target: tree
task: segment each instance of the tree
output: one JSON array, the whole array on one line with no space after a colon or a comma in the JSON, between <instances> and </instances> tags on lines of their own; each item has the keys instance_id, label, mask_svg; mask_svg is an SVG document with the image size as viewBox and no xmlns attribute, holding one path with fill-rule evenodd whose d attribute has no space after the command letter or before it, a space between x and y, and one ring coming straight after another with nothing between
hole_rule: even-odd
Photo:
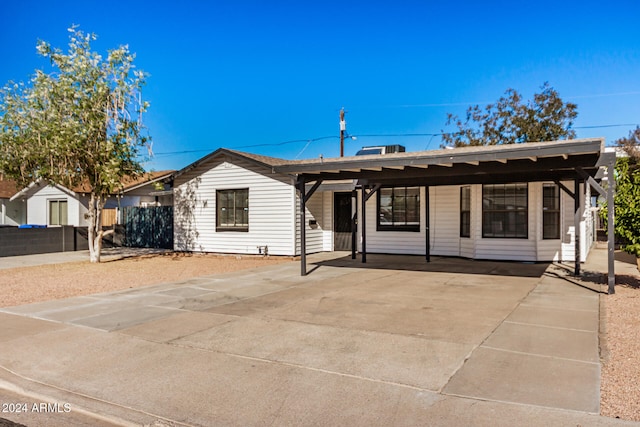
<instances>
[{"instance_id":1,"label":"tree","mask_svg":"<svg viewBox=\"0 0 640 427\"><path fill-rule=\"evenodd\" d=\"M61 185L70 188L82 187L89 195L88 218L90 262L99 262L102 244L101 214L106 198L118 190L124 177L134 178L144 172L140 162L143 147L150 149L150 139L146 135L141 119L149 104L141 100L141 89L145 82L145 73L134 69L133 61L135 57L125 45L109 51L106 59L91 50L90 42L96 40L95 34L85 34L74 27L69 29L69 48L67 54L43 41L37 43L37 53L50 60L52 71L48 74L38 69L27 84L9 82L0 92L0 170L23 186L38 181Z\"/></svg>"},{"instance_id":2,"label":"tree","mask_svg":"<svg viewBox=\"0 0 640 427\"><path fill-rule=\"evenodd\" d=\"M523 104L522 96L513 89L508 89L502 97L494 104L489 104L482 108L478 105L469 107L463 120L449 112L446 126L455 125L459 130L449 133L443 132L443 146L475 146L518 143L541 141L553 141L566 138L570 139L575 137L575 131L570 130L577 115L577 104L563 102L556 91L546 81L541 87L541 92L534 95L533 100Z\"/></svg>"},{"instance_id":3,"label":"tree","mask_svg":"<svg viewBox=\"0 0 640 427\"><path fill-rule=\"evenodd\" d=\"M616 187L614 202L615 233L624 239L623 250L640 258L640 126L630 132L628 138L622 138L616 141L617 145L623 149L627 156L618 158L615 165ZM602 212L606 219L606 205Z\"/></svg>"}]
</instances>

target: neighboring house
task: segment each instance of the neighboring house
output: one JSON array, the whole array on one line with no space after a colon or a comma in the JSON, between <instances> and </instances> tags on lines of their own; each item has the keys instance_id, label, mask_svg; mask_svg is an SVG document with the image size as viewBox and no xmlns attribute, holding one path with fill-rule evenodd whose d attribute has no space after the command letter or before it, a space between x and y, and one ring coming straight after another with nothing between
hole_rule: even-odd
<instances>
[{"instance_id":1,"label":"neighboring house","mask_svg":"<svg viewBox=\"0 0 640 427\"><path fill-rule=\"evenodd\" d=\"M0 225L9 225L16 226L22 224L26 221L26 209L25 204L21 201L11 201L11 198L19 191L15 181L7 179L0 172Z\"/></svg>"},{"instance_id":2,"label":"neighboring house","mask_svg":"<svg viewBox=\"0 0 640 427\"><path fill-rule=\"evenodd\" d=\"M219 149L174 174L174 246L176 250L246 254L300 255L303 246L307 253L351 249L351 221L354 213L358 219L356 242L358 252L402 254L457 256L468 258L527 261L575 260L576 249L584 262L594 239L590 187L584 180L598 173L604 143L602 139L577 140L399 153L338 158L291 161L225 149ZM580 238L576 246L576 230Z\"/></svg>"},{"instance_id":3,"label":"neighboring house","mask_svg":"<svg viewBox=\"0 0 640 427\"><path fill-rule=\"evenodd\" d=\"M10 199L12 203L23 203L26 207L26 217L23 223L52 226L64 225L83 226L88 226L87 216L89 196L87 188L80 186L71 190L59 185L48 185L42 182L35 182L14 195ZM174 171L147 172L142 176L134 180L124 179L122 190L117 194L112 195L106 202L103 213L106 217L107 212L112 213L111 217L115 218L119 209L130 206L154 206L171 205L173 197L168 179ZM103 221L103 225L109 225Z\"/></svg>"}]
</instances>

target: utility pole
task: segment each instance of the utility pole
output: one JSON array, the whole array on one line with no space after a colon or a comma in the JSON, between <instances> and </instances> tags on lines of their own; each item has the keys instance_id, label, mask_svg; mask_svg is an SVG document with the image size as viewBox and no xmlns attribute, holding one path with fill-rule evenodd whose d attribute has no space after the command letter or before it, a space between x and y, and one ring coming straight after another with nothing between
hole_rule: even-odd
<instances>
[{"instance_id":1,"label":"utility pole","mask_svg":"<svg viewBox=\"0 0 640 427\"><path fill-rule=\"evenodd\" d=\"M344 157L344 136L346 129L345 113L344 108L341 108L340 113L340 157Z\"/></svg>"}]
</instances>

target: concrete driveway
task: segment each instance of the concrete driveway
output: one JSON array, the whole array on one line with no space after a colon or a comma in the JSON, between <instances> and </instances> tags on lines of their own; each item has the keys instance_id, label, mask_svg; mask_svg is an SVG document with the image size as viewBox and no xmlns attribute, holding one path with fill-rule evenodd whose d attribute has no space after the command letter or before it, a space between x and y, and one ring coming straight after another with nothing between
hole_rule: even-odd
<instances>
[{"instance_id":1,"label":"concrete driveway","mask_svg":"<svg viewBox=\"0 0 640 427\"><path fill-rule=\"evenodd\" d=\"M311 255L310 276L300 278L298 262L117 292L0 309L0 386L36 399L69 404L73 410L113 424L180 425L539 425L625 425L629 424L598 416L600 368L598 349L599 294L562 278L560 268L540 264L508 263L436 258L428 265L419 257L369 255L366 266L339 253ZM16 416L15 421L38 419Z\"/></svg>"}]
</instances>

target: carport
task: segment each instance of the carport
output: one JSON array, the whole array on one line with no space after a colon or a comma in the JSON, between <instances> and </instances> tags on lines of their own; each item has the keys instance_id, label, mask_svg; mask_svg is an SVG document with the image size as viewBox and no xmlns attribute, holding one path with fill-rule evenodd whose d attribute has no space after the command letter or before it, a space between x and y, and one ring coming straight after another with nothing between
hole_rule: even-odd
<instances>
[{"instance_id":1,"label":"carport","mask_svg":"<svg viewBox=\"0 0 640 427\"><path fill-rule=\"evenodd\" d=\"M382 188L388 186L420 186L426 189L425 254L426 262L430 261L429 232L429 187L445 185L528 183L533 182L553 182L574 200L574 224L578 224L584 208L580 195L580 185L590 186L606 199L608 207L612 207L615 184L613 170L615 163L615 153L605 153L603 138L573 140L445 149L428 151L307 160L275 166L273 171L295 176L300 205L299 218L300 224L306 224L305 211L308 200L324 183L351 179L356 185L351 197L361 197L361 207L365 207L368 200ZM615 292L613 209L608 209L608 291L611 295ZM362 234L361 251L361 262L367 263L366 230L366 214L357 218L357 212L352 219L352 258L356 257L356 224L360 225ZM300 226L301 276L307 275L305 226ZM575 232L575 276L580 275L580 232ZM570 181L574 183L573 189L563 185L561 181ZM608 178L608 184L604 187L598 182Z\"/></svg>"}]
</instances>

